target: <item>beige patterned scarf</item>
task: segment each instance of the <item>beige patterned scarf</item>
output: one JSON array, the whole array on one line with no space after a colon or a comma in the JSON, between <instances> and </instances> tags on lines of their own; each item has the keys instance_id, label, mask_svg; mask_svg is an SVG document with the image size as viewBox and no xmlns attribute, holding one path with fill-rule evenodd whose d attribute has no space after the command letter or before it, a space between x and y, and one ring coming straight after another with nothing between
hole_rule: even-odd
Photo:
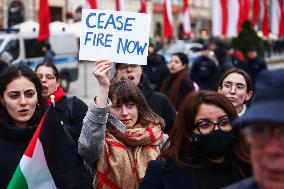
<instances>
[{"instance_id":1,"label":"beige patterned scarf","mask_svg":"<svg viewBox=\"0 0 284 189\"><path fill-rule=\"evenodd\" d=\"M97 171L96 176L96 180L94 184L94 188L101 189L133 189L138 188L140 181L144 177L147 166L150 160L155 160L160 153L160 150L158 146L161 143L163 135L161 127L158 125L154 125L150 124L149 126L145 128L139 125L134 126L133 128L127 129L125 133L123 134L111 127L108 127L106 133L104 149L98 163Z\"/></svg>"}]
</instances>

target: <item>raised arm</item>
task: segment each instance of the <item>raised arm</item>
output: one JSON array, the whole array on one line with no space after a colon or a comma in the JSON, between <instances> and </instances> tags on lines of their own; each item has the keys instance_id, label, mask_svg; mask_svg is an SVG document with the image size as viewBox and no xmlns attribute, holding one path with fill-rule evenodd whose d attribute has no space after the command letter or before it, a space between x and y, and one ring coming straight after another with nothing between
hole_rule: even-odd
<instances>
[{"instance_id":1,"label":"raised arm","mask_svg":"<svg viewBox=\"0 0 284 189\"><path fill-rule=\"evenodd\" d=\"M103 107L105 106L107 102L108 94L110 84L109 75L110 77L110 72L112 65L112 63L108 61L104 60L100 60L102 61L97 61L95 66L92 72L94 74L98 81L100 86L99 92L95 102L98 107Z\"/></svg>"},{"instance_id":2,"label":"raised arm","mask_svg":"<svg viewBox=\"0 0 284 189\"><path fill-rule=\"evenodd\" d=\"M95 66L92 72L98 80L100 87L98 95L93 102L89 107L83 122L82 130L79 138L78 145L78 151L85 161L90 167L94 166L99 158L104 146L105 133L107 120L108 117L107 114L111 106L111 102L108 98L108 94L110 83L109 77L111 68L112 67L112 63L106 60L99 60L101 61L96 61Z\"/></svg>"}]
</instances>

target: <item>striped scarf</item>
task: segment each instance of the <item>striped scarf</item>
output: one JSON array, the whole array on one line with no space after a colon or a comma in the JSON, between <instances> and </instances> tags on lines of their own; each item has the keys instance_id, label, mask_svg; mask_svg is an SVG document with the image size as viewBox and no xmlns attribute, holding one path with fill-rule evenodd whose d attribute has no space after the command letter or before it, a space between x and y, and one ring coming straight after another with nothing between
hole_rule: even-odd
<instances>
[{"instance_id":1,"label":"striped scarf","mask_svg":"<svg viewBox=\"0 0 284 189\"><path fill-rule=\"evenodd\" d=\"M147 128L140 126L142 125L137 125L132 128L128 128L124 134L120 133L112 127L108 127L106 133L104 149L102 154L99 160L97 170L96 176L96 180L94 184L94 188L101 189L133 189L138 188L140 181L144 177L147 166L150 160L155 160L160 153L160 150L158 146L162 141L163 133L161 127L162 126L150 124Z\"/></svg>"}]
</instances>

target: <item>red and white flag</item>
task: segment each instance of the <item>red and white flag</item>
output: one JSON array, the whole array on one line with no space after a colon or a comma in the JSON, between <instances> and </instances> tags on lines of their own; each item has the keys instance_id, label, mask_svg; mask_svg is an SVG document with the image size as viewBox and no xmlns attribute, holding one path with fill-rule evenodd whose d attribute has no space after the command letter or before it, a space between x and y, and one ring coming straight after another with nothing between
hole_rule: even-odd
<instances>
[{"instance_id":1,"label":"red and white flag","mask_svg":"<svg viewBox=\"0 0 284 189\"><path fill-rule=\"evenodd\" d=\"M213 24L213 36L226 36L227 34L227 30L228 20L227 22L228 16L228 9L227 4L228 6L228 0L212 0L213 14L212 22Z\"/></svg>"},{"instance_id":2,"label":"red and white flag","mask_svg":"<svg viewBox=\"0 0 284 189\"><path fill-rule=\"evenodd\" d=\"M271 1L271 7L270 5L271 11L271 33L278 35L279 35L280 29L281 16L282 8L282 0L275 0Z\"/></svg>"},{"instance_id":3,"label":"red and white flag","mask_svg":"<svg viewBox=\"0 0 284 189\"><path fill-rule=\"evenodd\" d=\"M223 22L222 18L222 14L220 14L221 12L221 4L220 0L212 0L212 35L215 36L221 36L221 27Z\"/></svg>"},{"instance_id":4,"label":"red and white flag","mask_svg":"<svg viewBox=\"0 0 284 189\"><path fill-rule=\"evenodd\" d=\"M139 12L142 13L147 13L147 0L140 0L140 6L141 4Z\"/></svg>"},{"instance_id":5,"label":"red and white flag","mask_svg":"<svg viewBox=\"0 0 284 189\"><path fill-rule=\"evenodd\" d=\"M123 11L124 9L124 0L116 0L116 11Z\"/></svg>"},{"instance_id":6,"label":"red and white flag","mask_svg":"<svg viewBox=\"0 0 284 189\"><path fill-rule=\"evenodd\" d=\"M164 20L164 37L168 38L171 37L172 37L173 33L173 22L172 9L171 0L165 0L164 3L163 22Z\"/></svg>"},{"instance_id":7,"label":"red and white flag","mask_svg":"<svg viewBox=\"0 0 284 189\"><path fill-rule=\"evenodd\" d=\"M250 9L251 11L251 0L240 0L238 1L243 1L242 7L244 10L243 21L248 20L249 20L250 16L250 11L251 13Z\"/></svg>"},{"instance_id":8,"label":"red and white flag","mask_svg":"<svg viewBox=\"0 0 284 189\"><path fill-rule=\"evenodd\" d=\"M256 28L259 20L260 12L260 0L253 0L253 11L252 24L254 28Z\"/></svg>"},{"instance_id":9,"label":"red and white flag","mask_svg":"<svg viewBox=\"0 0 284 189\"><path fill-rule=\"evenodd\" d=\"M230 37L236 36L237 35L239 30L238 26L240 23L240 10L241 8L239 2L236 0L228 0L227 5L228 12L228 16L227 23L228 21L227 28L227 32L225 36Z\"/></svg>"},{"instance_id":10,"label":"red and white flag","mask_svg":"<svg viewBox=\"0 0 284 189\"><path fill-rule=\"evenodd\" d=\"M230 37L236 36L240 30L243 22L244 21L249 19L250 11L250 0L212 0L212 9L213 7L212 13L213 11L212 20L213 25L212 27L213 33L212 31L213 36L217 36Z\"/></svg>"},{"instance_id":11,"label":"red and white flag","mask_svg":"<svg viewBox=\"0 0 284 189\"><path fill-rule=\"evenodd\" d=\"M189 36L191 31L191 24L190 13L188 4L188 0L184 0L183 3L183 31L184 35Z\"/></svg>"},{"instance_id":12,"label":"red and white flag","mask_svg":"<svg viewBox=\"0 0 284 189\"><path fill-rule=\"evenodd\" d=\"M97 8L97 4L96 0L83 0L82 3L82 8L85 9L97 9L98 7Z\"/></svg>"},{"instance_id":13,"label":"red and white flag","mask_svg":"<svg viewBox=\"0 0 284 189\"><path fill-rule=\"evenodd\" d=\"M263 36L266 36L266 38L269 34L269 30L268 15L268 4L267 0L263 0L259 1L262 3L260 5L261 9L260 13L261 17L261 26L263 34Z\"/></svg>"},{"instance_id":14,"label":"red and white flag","mask_svg":"<svg viewBox=\"0 0 284 189\"><path fill-rule=\"evenodd\" d=\"M250 19L251 7L251 0L236 0L234 1L238 1L239 12L237 28L238 28L238 33L241 30L243 22ZM231 11L230 9L229 12Z\"/></svg>"},{"instance_id":15,"label":"red and white flag","mask_svg":"<svg viewBox=\"0 0 284 189\"><path fill-rule=\"evenodd\" d=\"M279 0L279 5L281 9L281 14L279 26L279 36L282 37L284 36L284 8L282 2L282 0Z\"/></svg>"},{"instance_id":16,"label":"red and white flag","mask_svg":"<svg viewBox=\"0 0 284 189\"><path fill-rule=\"evenodd\" d=\"M49 7L48 0L40 0L39 15L39 31L38 40L40 41L47 40L49 38L50 32L49 28L50 18L50 12Z\"/></svg>"}]
</instances>

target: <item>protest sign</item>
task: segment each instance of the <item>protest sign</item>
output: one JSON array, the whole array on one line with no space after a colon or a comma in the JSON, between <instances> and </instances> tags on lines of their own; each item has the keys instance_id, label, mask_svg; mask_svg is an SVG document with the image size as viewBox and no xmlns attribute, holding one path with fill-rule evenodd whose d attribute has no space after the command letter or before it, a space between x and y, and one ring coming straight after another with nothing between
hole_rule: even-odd
<instances>
[{"instance_id":1,"label":"protest sign","mask_svg":"<svg viewBox=\"0 0 284 189\"><path fill-rule=\"evenodd\" d=\"M146 65L147 61L150 27L150 14L107 10L89 9L82 9L82 31L80 41L80 45L79 60L86 60L95 61L99 59L107 59L114 62Z\"/></svg>"}]
</instances>

